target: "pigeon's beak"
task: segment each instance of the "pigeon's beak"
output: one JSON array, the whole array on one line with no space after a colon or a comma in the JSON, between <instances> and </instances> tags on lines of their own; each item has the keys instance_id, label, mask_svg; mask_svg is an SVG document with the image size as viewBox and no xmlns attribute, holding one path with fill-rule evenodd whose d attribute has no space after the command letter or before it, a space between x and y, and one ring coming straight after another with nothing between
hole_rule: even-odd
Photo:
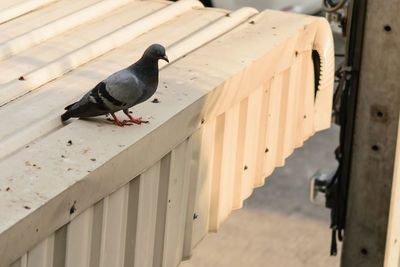
<instances>
[{"instance_id":1,"label":"pigeon's beak","mask_svg":"<svg viewBox=\"0 0 400 267\"><path fill-rule=\"evenodd\" d=\"M161 58L162 59L169 63L169 60L167 56L166 55Z\"/></svg>"}]
</instances>

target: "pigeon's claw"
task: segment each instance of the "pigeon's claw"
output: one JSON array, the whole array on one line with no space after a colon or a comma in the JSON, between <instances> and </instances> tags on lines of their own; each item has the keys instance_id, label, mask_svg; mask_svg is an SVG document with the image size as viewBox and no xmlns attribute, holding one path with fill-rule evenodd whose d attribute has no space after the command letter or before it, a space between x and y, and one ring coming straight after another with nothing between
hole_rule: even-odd
<instances>
[{"instance_id":1,"label":"pigeon's claw","mask_svg":"<svg viewBox=\"0 0 400 267\"><path fill-rule=\"evenodd\" d=\"M143 123L147 123L150 121L143 120L140 118L134 118L130 115L129 114L127 115L129 118L129 120L125 120L122 122L131 122L133 123L141 125L139 124Z\"/></svg>"},{"instance_id":2,"label":"pigeon's claw","mask_svg":"<svg viewBox=\"0 0 400 267\"><path fill-rule=\"evenodd\" d=\"M116 123L118 126L122 127L126 125L132 125L128 123L126 123L126 121L121 122L114 114L111 114L114 119L115 120L109 119L107 120L109 120Z\"/></svg>"}]
</instances>

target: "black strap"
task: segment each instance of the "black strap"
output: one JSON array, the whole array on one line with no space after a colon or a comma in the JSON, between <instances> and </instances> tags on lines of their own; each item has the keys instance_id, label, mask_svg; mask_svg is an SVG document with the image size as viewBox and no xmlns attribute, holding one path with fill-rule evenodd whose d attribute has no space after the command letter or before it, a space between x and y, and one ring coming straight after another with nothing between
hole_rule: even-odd
<instances>
[{"instance_id":1,"label":"black strap","mask_svg":"<svg viewBox=\"0 0 400 267\"><path fill-rule=\"evenodd\" d=\"M336 256L337 254L337 248L336 233L336 229L333 229L332 232L331 246L330 253L331 256Z\"/></svg>"}]
</instances>

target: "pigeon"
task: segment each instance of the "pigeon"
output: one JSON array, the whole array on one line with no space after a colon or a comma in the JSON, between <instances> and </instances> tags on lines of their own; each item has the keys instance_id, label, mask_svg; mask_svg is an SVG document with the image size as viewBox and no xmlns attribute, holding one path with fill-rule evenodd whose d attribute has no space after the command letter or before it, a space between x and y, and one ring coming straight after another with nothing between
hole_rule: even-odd
<instances>
[{"instance_id":1,"label":"pigeon","mask_svg":"<svg viewBox=\"0 0 400 267\"><path fill-rule=\"evenodd\" d=\"M161 44L151 44L145 51L142 57L135 63L126 68L119 71L111 75L99 83L92 89L83 96L80 100L65 107L66 112L60 116L63 122L73 117L82 118L92 117L111 114L116 124L120 126L135 124L148 123L140 118L133 118L129 112L129 108L145 101L151 97L157 89L159 72L158 67L158 60L161 59L169 63L168 57L166 56L165 49ZM122 110L128 116L129 120L120 121L114 114L116 112Z\"/></svg>"}]
</instances>

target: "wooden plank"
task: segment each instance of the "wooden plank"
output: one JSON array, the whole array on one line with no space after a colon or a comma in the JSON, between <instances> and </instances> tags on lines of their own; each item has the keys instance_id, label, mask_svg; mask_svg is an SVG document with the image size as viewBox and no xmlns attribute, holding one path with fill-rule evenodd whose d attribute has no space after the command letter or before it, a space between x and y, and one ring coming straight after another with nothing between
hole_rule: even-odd
<instances>
[{"instance_id":1,"label":"wooden plank","mask_svg":"<svg viewBox=\"0 0 400 267\"><path fill-rule=\"evenodd\" d=\"M108 197L104 199L103 224L102 231L102 239L100 257L100 267L117 266L123 266L124 259L125 237L126 230L127 208L129 187L129 183L112 194Z\"/></svg>"},{"instance_id":2,"label":"wooden plank","mask_svg":"<svg viewBox=\"0 0 400 267\"><path fill-rule=\"evenodd\" d=\"M65 267L85 267L89 265L91 244L91 238L93 219L93 208L90 208L85 211L76 217L68 224L67 231Z\"/></svg>"},{"instance_id":3,"label":"wooden plank","mask_svg":"<svg viewBox=\"0 0 400 267\"><path fill-rule=\"evenodd\" d=\"M157 206L158 198L158 188L160 176L160 161L159 161L149 169L140 175L140 179L139 196L137 221L136 236L136 243L134 255L134 266L141 267L151 267L153 263L154 246L156 227Z\"/></svg>"},{"instance_id":4,"label":"wooden plank","mask_svg":"<svg viewBox=\"0 0 400 267\"><path fill-rule=\"evenodd\" d=\"M178 265L182 259L183 247L183 243L186 215L189 184L188 171L188 166L190 166L191 144L191 139L187 139L171 152L171 163L168 190L168 199L165 224L164 247L162 266L166 267Z\"/></svg>"},{"instance_id":5,"label":"wooden plank","mask_svg":"<svg viewBox=\"0 0 400 267\"><path fill-rule=\"evenodd\" d=\"M37 244L33 249L32 249L28 252L27 257L27 267L51 267L53 262L54 239L54 234Z\"/></svg>"}]
</instances>

